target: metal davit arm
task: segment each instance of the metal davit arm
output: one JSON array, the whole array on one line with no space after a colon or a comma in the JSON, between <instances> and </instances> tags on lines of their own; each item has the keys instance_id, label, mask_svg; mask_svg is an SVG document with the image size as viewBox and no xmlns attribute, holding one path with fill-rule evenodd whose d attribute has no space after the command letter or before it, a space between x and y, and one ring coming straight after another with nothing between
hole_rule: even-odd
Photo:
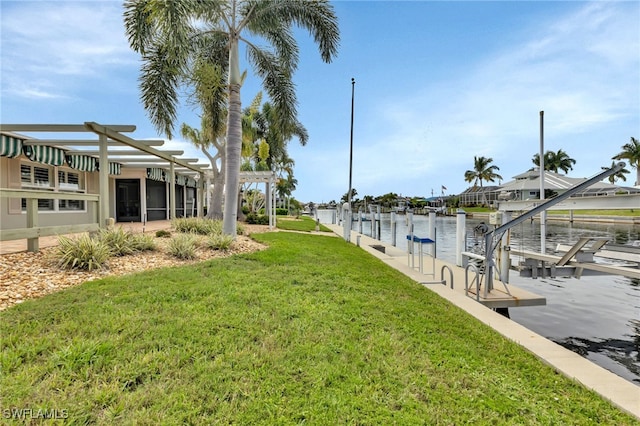
<instances>
[{"instance_id":1,"label":"metal davit arm","mask_svg":"<svg viewBox=\"0 0 640 426\"><path fill-rule=\"evenodd\" d=\"M493 235L503 233L515 226L543 211L559 203L590 186L614 174L623 169L627 165L623 162L618 162L616 165L569 189L565 192L543 203L512 220L485 234L485 268L486 280L485 289L490 292L493 288L493 269L495 265L493 258L493 254L496 248L497 243L493 243Z\"/></svg>"}]
</instances>

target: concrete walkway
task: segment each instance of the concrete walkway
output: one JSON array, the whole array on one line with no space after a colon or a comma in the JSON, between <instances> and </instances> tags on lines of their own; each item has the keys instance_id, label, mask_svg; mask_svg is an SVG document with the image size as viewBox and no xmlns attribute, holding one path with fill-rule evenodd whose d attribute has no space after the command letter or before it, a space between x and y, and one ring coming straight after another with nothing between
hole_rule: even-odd
<instances>
[{"instance_id":1,"label":"concrete walkway","mask_svg":"<svg viewBox=\"0 0 640 426\"><path fill-rule=\"evenodd\" d=\"M454 291L450 287L449 273L445 272L444 277L447 282L447 286L440 284L423 284L428 288L481 321L509 339L521 345L557 371L596 392L623 410L640 419L640 387L595 364L579 355L518 324L477 302L457 289L464 289L465 275L463 268L436 259L435 277L424 274L417 269L409 266L407 253L397 248L351 230L350 240L354 244L359 243L360 247L393 268L419 283L441 280L440 272L443 265L449 266L453 273ZM343 229L340 225L324 224L339 236L343 236ZM371 246L384 246L384 253ZM432 273L430 266L424 266L425 273Z\"/></svg>"}]
</instances>

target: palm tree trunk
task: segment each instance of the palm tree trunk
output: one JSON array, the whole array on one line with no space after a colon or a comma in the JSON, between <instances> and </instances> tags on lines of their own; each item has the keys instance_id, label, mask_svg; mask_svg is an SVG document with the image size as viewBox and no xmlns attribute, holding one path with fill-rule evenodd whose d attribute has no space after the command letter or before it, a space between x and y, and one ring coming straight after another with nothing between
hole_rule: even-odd
<instances>
[{"instance_id":1,"label":"palm tree trunk","mask_svg":"<svg viewBox=\"0 0 640 426\"><path fill-rule=\"evenodd\" d=\"M215 220L219 220L223 219L223 212L222 205L224 189L224 176L222 173L218 173L214 178L213 183L213 189L209 209L207 213L207 218Z\"/></svg>"},{"instance_id":2,"label":"palm tree trunk","mask_svg":"<svg viewBox=\"0 0 640 426\"><path fill-rule=\"evenodd\" d=\"M229 100L228 123L226 150L225 185L225 196L223 226L223 233L231 236L235 238L237 225L237 212L239 181L239 176L241 161L241 150L242 146L241 133L241 109L240 88L240 84L230 84L229 89Z\"/></svg>"}]
</instances>

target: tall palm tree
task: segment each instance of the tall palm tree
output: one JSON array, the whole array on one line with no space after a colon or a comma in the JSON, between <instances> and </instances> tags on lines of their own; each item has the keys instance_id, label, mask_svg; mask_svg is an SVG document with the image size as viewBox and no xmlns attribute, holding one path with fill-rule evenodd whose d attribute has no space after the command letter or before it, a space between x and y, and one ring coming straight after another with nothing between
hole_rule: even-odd
<instances>
[{"instance_id":1,"label":"tall palm tree","mask_svg":"<svg viewBox=\"0 0 640 426\"><path fill-rule=\"evenodd\" d=\"M471 183L472 181L475 188L479 182L484 204L488 204L486 197L486 195L482 189L483 185L483 181L489 182L493 182L497 179L502 179L502 176L495 172L500 169L497 165L492 165L493 159L482 156L478 157L474 155L474 166L473 170L467 170L464 175L465 181Z\"/></svg>"},{"instance_id":2,"label":"tall palm tree","mask_svg":"<svg viewBox=\"0 0 640 426\"><path fill-rule=\"evenodd\" d=\"M339 30L334 10L327 0L203 0L197 1L127 0L124 4L125 10L124 17L126 33L131 47L142 55L143 62L140 79L143 104L156 128L170 136L176 118L179 89L184 82L184 77L190 74L194 58L205 58L211 63L220 63L228 77L228 111L226 141L225 198L223 232L234 237L236 232L237 204L242 141L241 121L242 117L240 92L243 79L240 70L239 43L244 43L248 60L257 76L261 78L264 87L278 112L279 119L286 123L293 122L297 114L295 90L292 77L297 66L299 49L293 34L294 27L306 28L317 43L322 60L328 63L336 56L339 42ZM254 38L262 45L267 44L272 49L264 49L250 39Z\"/></svg>"},{"instance_id":3,"label":"tall palm tree","mask_svg":"<svg viewBox=\"0 0 640 426\"><path fill-rule=\"evenodd\" d=\"M631 137L630 142L622 146L623 151L611 158L614 160L628 160L631 166L636 169L636 180L635 185L640 185L640 143L637 138Z\"/></svg>"},{"instance_id":4,"label":"tall palm tree","mask_svg":"<svg viewBox=\"0 0 640 426\"><path fill-rule=\"evenodd\" d=\"M565 175L568 171L573 169L573 165L577 162L573 158L569 157L569 155L560 148L557 152L551 151L546 151L544 155L544 168L548 171L552 171L556 173L560 170L564 171ZM539 154L535 154L532 159L535 166L540 166L540 158Z\"/></svg>"}]
</instances>

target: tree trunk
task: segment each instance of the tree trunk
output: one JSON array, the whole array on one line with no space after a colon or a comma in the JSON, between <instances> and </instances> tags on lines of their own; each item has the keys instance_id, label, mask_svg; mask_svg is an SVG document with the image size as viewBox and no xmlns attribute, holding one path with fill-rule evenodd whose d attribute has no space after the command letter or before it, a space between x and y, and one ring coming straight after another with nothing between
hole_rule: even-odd
<instances>
[{"instance_id":1,"label":"tree trunk","mask_svg":"<svg viewBox=\"0 0 640 426\"><path fill-rule=\"evenodd\" d=\"M228 123L226 150L225 185L225 196L223 226L223 234L230 235L235 238L237 226L237 212L239 181L239 176L241 161L241 149L242 145L241 134L241 109L240 88L240 84L234 84L229 86L229 100Z\"/></svg>"},{"instance_id":2,"label":"tree trunk","mask_svg":"<svg viewBox=\"0 0 640 426\"><path fill-rule=\"evenodd\" d=\"M209 202L209 207L207 213L206 218L216 220L223 220L223 204L224 184L225 162L225 152L220 152L221 148L217 148L218 152L214 157L203 147L201 147L201 151L209 158L211 164L213 179L212 183L213 187L212 193ZM220 158L220 168L219 170L216 161L217 156Z\"/></svg>"},{"instance_id":3,"label":"tree trunk","mask_svg":"<svg viewBox=\"0 0 640 426\"><path fill-rule=\"evenodd\" d=\"M207 213L207 218L217 220L223 219L223 211L222 207L223 203L224 183L224 176L222 173L218 173L214 178L213 183L213 188L212 195L210 201L209 211Z\"/></svg>"},{"instance_id":4,"label":"tree trunk","mask_svg":"<svg viewBox=\"0 0 640 426\"><path fill-rule=\"evenodd\" d=\"M242 133L241 122L242 118L240 93L242 78L239 71L239 63L238 42L237 35L232 35L230 40L229 55L229 102L225 161L225 196L223 226L223 234L232 236L235 239L237 228L237 216L239 181L239 176L241 163Z\"/></svg>"}]
</instances>

